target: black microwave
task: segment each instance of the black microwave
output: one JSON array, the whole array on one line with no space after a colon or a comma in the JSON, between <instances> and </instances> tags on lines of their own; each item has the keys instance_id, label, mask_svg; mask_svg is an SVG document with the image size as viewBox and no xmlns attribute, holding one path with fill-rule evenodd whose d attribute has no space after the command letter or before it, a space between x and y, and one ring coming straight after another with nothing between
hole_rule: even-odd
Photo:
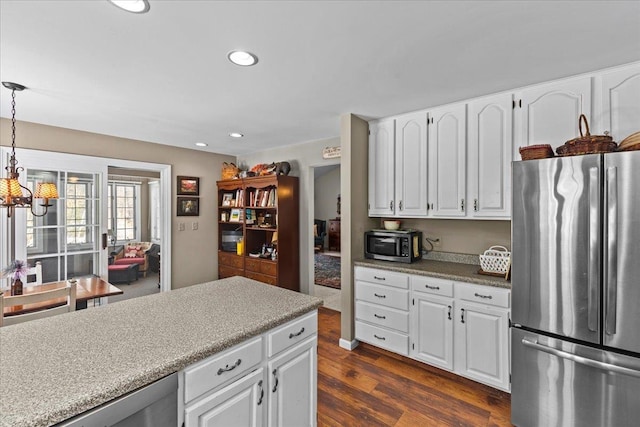
<instances>
[{"instance_id":1,"label":"black microwave","mask_svg":"<svg viewBox=\"0 0 640 427\"><path fill-rule=\"evenodd\" d=\"M384 230L372 230L365 232L365 258L399 262L410 263L421 259L422 255L422 232L414 230L400 230L396 231Z\"/></svg>"}]
</instances>

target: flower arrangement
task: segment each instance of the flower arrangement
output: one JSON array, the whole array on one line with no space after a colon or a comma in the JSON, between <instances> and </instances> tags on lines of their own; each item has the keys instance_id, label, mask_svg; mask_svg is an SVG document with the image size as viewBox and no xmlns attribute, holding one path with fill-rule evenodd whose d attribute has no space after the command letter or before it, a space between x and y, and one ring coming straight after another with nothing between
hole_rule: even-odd
<instances>
[{"instance_id":1,"label":"flower arrangement","mask_svg":"<svg viewBox=\"0 0 640 427\"><path fill-rule=\"evenodd\" d=\"M29 267L25 261L19 260L14 260L11 264L2 270L1 271L0 277L5 278L3 277L11 276L11 280L22 279L27 276L27 272Z\"/></svg>"}]
</instances>

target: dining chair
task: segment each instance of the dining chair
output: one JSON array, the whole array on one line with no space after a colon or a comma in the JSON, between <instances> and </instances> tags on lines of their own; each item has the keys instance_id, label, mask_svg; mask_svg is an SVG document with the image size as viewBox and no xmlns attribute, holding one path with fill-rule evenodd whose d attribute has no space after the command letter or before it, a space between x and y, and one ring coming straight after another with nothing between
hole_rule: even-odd
<instances>
[{"instance_id":1,"label":"dining chair","mask_svg":"<svg viewBox=\"0 0 640 427\"><path fill-rule=\"evenodd\" d=\"M43 281L42 265L40 261L37 261L33 267L27 269L27 273L26 277L27 279L25 285L42 285ZM29 277L35 278L35 280L29 281Z\"/></svg>"},{"instance_id":2,"label":"dining chair","mask_svg":"<svg viewBox=\"0 0 640 427\"><path fill-rule=\"evenodd\" d=\"M68 283L66 287L56 289L22 295L12 296L7 296L0 294L0 320L0 326L6 326L37 319L44 318L59 314L75 311L76 305L76 283ZM45 302L66 297L66 303L62 305L22 314L4 317L4 308Z\"/></svg>"}]
</instances>

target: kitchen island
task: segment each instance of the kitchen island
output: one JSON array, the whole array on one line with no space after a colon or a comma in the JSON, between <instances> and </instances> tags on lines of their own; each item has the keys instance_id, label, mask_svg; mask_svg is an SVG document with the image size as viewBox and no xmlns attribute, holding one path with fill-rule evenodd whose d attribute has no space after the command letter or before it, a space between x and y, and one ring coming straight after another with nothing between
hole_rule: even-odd
<instances>
[{"instance_id":1,"label":"kitchen island","mask_svg":"<svg viewBox=\"0 0 640 427\"><path fill-rule=\"evenodd\" d=\"M153 382L301 316L317 309L321 304L321 299L267 285L246 278L232 277L159 294L124 301L94 309L85 310L0 328L0 426L47 426L67 419Z\"/></svg>"}]
</instances>

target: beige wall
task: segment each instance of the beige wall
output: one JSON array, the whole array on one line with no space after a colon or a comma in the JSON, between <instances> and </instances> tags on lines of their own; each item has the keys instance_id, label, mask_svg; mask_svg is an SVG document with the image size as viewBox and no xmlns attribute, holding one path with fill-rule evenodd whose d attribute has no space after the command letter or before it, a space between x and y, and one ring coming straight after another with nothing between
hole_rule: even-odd
<instances>
[{"instance_id":1,"label":"beige wall","mask_svg":"<svg viewBox=\"0 0 640 427\"><path fill-rule=\"evenodd\" d=\"M342 153L341 176L341 200L342 204L341 241L342 256L341 271L341 340L346 341L345 345L349 345L355 338L354 325L354 296L352 259L361 258L364 250L364 232L376 226L377 220L368 217L368 123L352 114L341 115L341 139Z\"/></svg>"},{"instance_id":2,"label":"beige wall","mask_svg":"<svg viewBox=\"0 0 640 427\"><path fill-rule=\"evenodd\" d=\"M171 287L174 289L215 279L217 278L217 231L216 180L220 179L222 162L235 162L235 157L210 153L199 150L190 150L163 145L24 122L17 122L17 145L21 148L33 149L138 161L172 165L172 270ZM200 176L200 217L176 217L176 175ZM3 118L0 122L0 145L11 146L11 121ZM178 222L186 223L185 231L178 231ZM198 221L198 230L191 230L191 221Z\"/></svg>"},{"instance_id":3,"label":"beige wall","mask_svg":"<svg viewBox=\"0 0 640 427\"><path fill-rule=\"evenodd\" d=\"M423 237L440 238L439 246L434 247L434 251L472 254L480 254L493 245L499 245L510 248L511 242L511 221L464 220L458 219L402 219L402 227L423 231ZM376 226L381 227L381 218ZM427 244L426 249L430 249Z\"/></svg>"}]
</instances>

